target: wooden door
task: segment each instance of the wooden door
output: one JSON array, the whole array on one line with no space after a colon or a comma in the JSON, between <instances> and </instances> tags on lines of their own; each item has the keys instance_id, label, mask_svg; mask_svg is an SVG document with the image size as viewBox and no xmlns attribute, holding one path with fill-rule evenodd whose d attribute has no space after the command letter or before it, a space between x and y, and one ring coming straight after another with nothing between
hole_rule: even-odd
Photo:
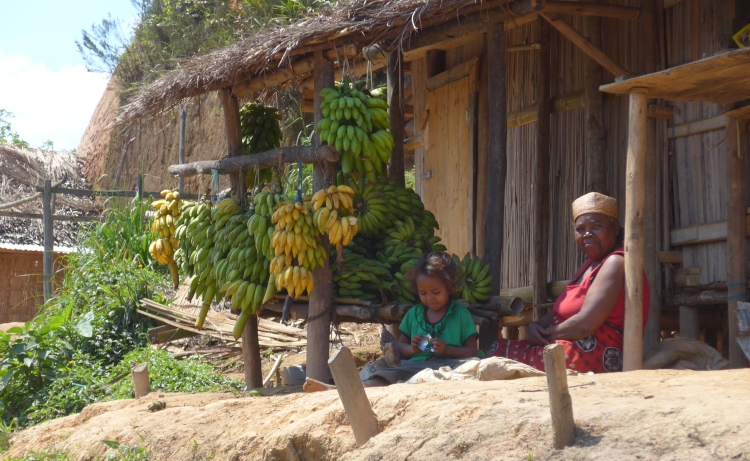
<instances>
[{"instance_id":1,"label":"wooden door","mask_svg":"<svg viewBox=\"0 0 750 461\"><path fill-rule=\"evenodd\" d=\"M468 251L474 252L474 86L471 75L451 82L427 93L427 105L429 112L423 179L423 198L425 206L436 216L440 229L436 232L450 253L455 253L462 257Z\"/></svg>"}]
</instances>

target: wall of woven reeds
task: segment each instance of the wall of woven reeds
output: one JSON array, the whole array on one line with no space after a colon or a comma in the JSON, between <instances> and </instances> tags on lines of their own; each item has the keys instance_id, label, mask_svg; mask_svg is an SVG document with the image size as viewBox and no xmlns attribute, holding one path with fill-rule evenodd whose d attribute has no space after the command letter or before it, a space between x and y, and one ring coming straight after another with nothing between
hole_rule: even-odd
<instances>
[{"instance_id":1,"label":"wall of woven reeds","mask_svg":"<svg viewBox=\"0 0 750 461\"><path fill-rule=\"evenodd\" d=\"M0 252L0 323L19 322L24 322L32 319L37 312L38 306L43 303L42 254L25 252Z\"/></svg>"}]
</instances>

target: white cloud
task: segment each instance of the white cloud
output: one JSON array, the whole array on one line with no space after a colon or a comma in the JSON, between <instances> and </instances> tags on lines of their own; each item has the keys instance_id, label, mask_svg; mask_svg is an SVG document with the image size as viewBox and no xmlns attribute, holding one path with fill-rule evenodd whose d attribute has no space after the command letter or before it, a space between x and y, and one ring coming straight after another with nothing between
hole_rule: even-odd
<instances>
[{"instance_id":1,"label":"white cloud","mask_svg":"<svg viewBox=\"0 0 750 461\"><path fill-rule=\"evenodd\" d=\"M53 141L56 149L72 149L76 148L103 93L108 81L108 76L86 72L85 66L65 66L57 72L50 71L44 64L33 62L23 55L6 55L0 47L0 109L4 109L14 114L14 118L10 120L13 130L33 147L38 147L47 140Z\"/></svg>"}]
</instances>

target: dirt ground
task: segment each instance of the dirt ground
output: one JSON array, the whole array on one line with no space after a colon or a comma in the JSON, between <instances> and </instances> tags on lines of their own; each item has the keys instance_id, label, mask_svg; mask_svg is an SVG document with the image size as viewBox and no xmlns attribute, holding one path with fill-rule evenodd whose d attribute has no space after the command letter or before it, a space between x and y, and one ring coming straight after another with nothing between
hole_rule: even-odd
<instances>
[{"instance_id":1,"label":"dirt ground","mask_svg":"<svg viewBox=\"0 0 750 461\"><path fill-rule=\"evenodd\" d=\"M45 423L14 435L8 457L46 448L67 452L76 460L90 460L107 451L102 439L131 444L147 443L155 460L416 460L420 459L527 460L529 455L535 460L679 460L750 459L750 369L725 371L699 372L666 370L569 377L577 431L576 445L561 451L551 449L551 432L546 379L540 378L486 382L471 381L431 383L416 385L400 384L385 388L373 388L366 390L383 431L358 449L336 391L313 394L300 393L270 397L236 397L227 393L185 395L154 393L140 400L128 400L94 404L74 415ZM159 399L167 403L167 409L149 414L146 405Z\"/></svg>"}]
</instances>

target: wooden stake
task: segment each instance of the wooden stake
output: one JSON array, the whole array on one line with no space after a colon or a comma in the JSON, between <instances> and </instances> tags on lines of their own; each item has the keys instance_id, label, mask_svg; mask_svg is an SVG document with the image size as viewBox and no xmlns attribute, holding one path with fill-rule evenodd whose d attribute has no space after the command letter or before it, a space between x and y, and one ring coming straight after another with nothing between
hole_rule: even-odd
<instances>
[{"instance_id":1,"label":"wooden stake","mask_svg":"<svg viewBox=\"0 0 750 461\"><path fill-rule=\"evenodd\" d=\"M328 365L333 376L335 384L355 437L358 446L362 446L371 438L379 433L377 418L368 399L361 381L351 352L346 346L334 353L328 361Z\"/></svg>"},{"instance_id":2,"label":"wooden stake","mask_svg":"<svg viewBox=\"0 0 750 461\"><path fill-rule=\"evenodd\" d=\"M504 209L507 168L507 95L505 33L504 24L500 22L487 26L487 48L488 58L487 62L489 126L488 141L488 176L484 236L484 262L490 265L493 279L493 294L499 294L501 275L501 267L504 231ZM486 349L497 339L499 324L493 320L488 328L480 328L479 348Z\"/></svg>"},{"instance_id":3,"label":"wooden stake","mask_svg":"<svg viewBox=\"0 0 750 461\"><path fill-rule=\"evenodd\" d=\"M308 318L312 318L307 327L308 332L307 341L307 363L306 370L307 376L322 382L329 382L331 376L327 362L329 357L329 340L331 316L333 293L333 282L331 269L326 261L325 266L313 270L314 288L309 301L309 314ZM314 122L316 126L323 117L320 105L321 101L320 93L323 88L330 88L334 87L333 64L325 59L321 51L315 51L314 82L315 103ZM333 164L329 162L314 163L313 170L313 190L316 191L329 186L334 181L334 171ZM328 255L329 246L328 240L325 236L322 242ZM320 141L316 131L312 144L319 145Z\"/></svg>"},{"instance_id":4,"label":"wooden stake","mask_svg":"<svg viewBox=\"0 0 750 461\"><path fill-rule=\"evenodd\" d=\"M606 144L606 133L604 125L604 94L598 90L603 83L603 70L597 61L587 55L585 59L584 82L584 93L586 144L585 156L586 174L586 192L596 192L608 194L606 178L605 148ZM602 39L602 19L598 17L586 17L584 21L584 29L587 39L596 47L601 47Z\"/></svg>"},{"instance_id":5,"label":"wooden stake","mask_svg":"<svg viewBox=\"0 0 750 461\"><path fill-rule=\"evenodd\" d=\"M242 338L242 349L245 378L247 389L253 389L263 387L263 381L258 330L258 315L252 315L248 320L243 331Z\"/></svg>"},{"instance_id":6,"label":"wooden stake","mask_svg":"<svg viewBox=\"0 0 750 461\"><path fill-rule=\"evenodd\" d=\"M727 116L726 145L727 223L727 275L729 350L729 359L732 367L738 368L747 366L747 360L737 340L739 329L737 314L737 302L746 301L746 243L745 204L746 200L744 142L746 121Z\"/></svg>"},{"instance_id":7,"label":"wooden stake","mask_svg":"<svg viewBox=\"0 0 750 461\"><path fill-rule=\"evenodd\" d=\"M534 290L533 295L533 301L534 321L544 316L541 305L547 303L547 279L550 214L550 191L549 187L550 153L550 24L540 17L540 38L539 67L536 83L536 97L538 109L536 147L533 163L533 255L533 269L532 273Z\"/></svg>"},{"instance_id":8,"label":"wooden stake","mask_svg":"<svg viewBox=\"0 0 750 461\"><path fill-rule=\"evenodd\" d=\"M225 121L225 133L227 141L227 153L226 157L237 157L243 155L242 146L242 140L239 102L237 98L233 97L230 89L223 89L219 91L220 100L222 104ZM230 182L233 195L239 201L244 199L244 178L240 178L240 172L235 172L230 177ZM213 191L214 194L219 191Z\"/></svg>"},{"instance_id":9,"label":"wooden stake","mask_svg":"<svg viewBox=\"0 0 750 461\"><path fill-rule=\"evenodd\" d=\"M388 110L391 128L391 134L393 137L394 143L388 168L388 176L390 181L405 186L404 169L404 113L403 115L404 104L402 99L403 85L403 60L400 51L391 51L388 56L387 77L387 96L389 108Z\"/></svg>"},{"instance_id":10,"label":"wooden stake","mask_svg":"<svg viewBox=\"0 0 750 461\"><path fill-rule=\"evenodd\" d=\"M698 319L699 309L696 307L680 306L679 311L679 324L680 338L689 339L699 339L699 323Z\"/></svg>"},{"instance_id":11,"label":"wooden stake","mask_svg":"<svg viewBox=\"0 0 750 461\"><path fill-rule=\"evenodd\" d=\"M564 346L560 344L553 344L545 347L543 356L545 365L549 396L551 416L554 434L554 447L559 450L572 445L575 441L575 423L573 415L572 400L568 388Z\"/></svg>"},{"instance_id":12,"label":"wooden stake","mask_svg":"<svg viewBox=\"0 0 750 461\"><path fill-rule=\"evenodd\" d=\"M45 180L44 185L44 190L42 195L43 215L44 244L43 267L43 292L45 303L52 297L54 292L53 281L54 266L53 253L54 238L53 234L52 205L51 180Z\"/></svg>"},{"instance_id":13,"label":"wooden stake","mask_svg":"<svg viewBox=\"0 0 750 461\"><path fill-rule=\"evenodd\" d=\"M180 127L179 150L179 164L181 165L185 163L185 133L186 125L187 109L187 105L181 107L181 116L180 114L181 122ZM180 177L178 181L178 190L181 196L184 194L184 178Z\"/></svg>"},{"instance_id":14,"label":"wooden stake","mask_svg":"<svg viewBox=\"0 0 750 461\"><path fill-rule=\"evenodd\" d=\"M640 92L630 93L628 145L626 175L625 248L625 260L626 294L623 361L624 372L642 369L642 348L643 323L642 312L643 307L644 241L645 178L647 128L647 103L648 99L645 89L636 89Z\"/></svg>"},{"instance_id":15,"label":"wooden stake","mask_svg":"<svg viewBox=\"0 0 750 461\"><path fill-rule=\"evenodd\" d=\"M147 363L142 363L131 367L131 374L133 382L133 386L136 400L150 393L151 389Z\"/></svg>"}]
</instances>

